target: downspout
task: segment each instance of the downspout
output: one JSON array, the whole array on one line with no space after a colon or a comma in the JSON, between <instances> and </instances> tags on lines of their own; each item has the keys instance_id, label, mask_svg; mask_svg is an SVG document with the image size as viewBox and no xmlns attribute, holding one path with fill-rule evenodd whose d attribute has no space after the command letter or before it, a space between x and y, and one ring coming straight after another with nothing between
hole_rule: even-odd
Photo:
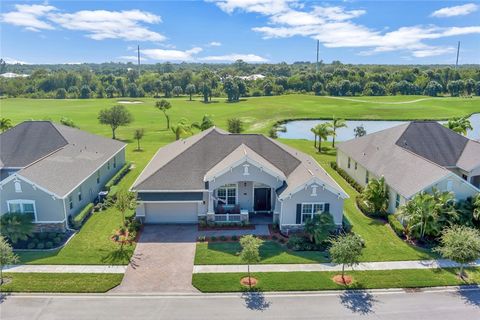
<instances>
[{"instance_id":1,"label":"downspout","mask_svg":"<svg viewBox=\"0 0 480 320\"><path fill-rule=\"evenodd\" d=\"M65 221L65 224L66 230L74 232L77 232L77 230L73 229L70 228L69 225L66 211L65 198L62 199L63 205Z\"/></svg>"}]
</instances>

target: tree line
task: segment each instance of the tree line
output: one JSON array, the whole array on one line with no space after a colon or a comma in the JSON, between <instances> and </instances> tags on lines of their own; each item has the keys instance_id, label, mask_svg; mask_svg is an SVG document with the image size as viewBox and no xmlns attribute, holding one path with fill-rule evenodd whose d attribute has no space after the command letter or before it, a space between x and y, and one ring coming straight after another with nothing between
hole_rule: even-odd
<instances>
[{"instance_id":1,"label":"tree line","mask_svg":"<svg viewBox=\"0 0 480 320\"><path fill-rule=\"evenodd\" d=\"M268 64L249 64L240 60L232 64L168 64L144 65L139 69L132 64L114 64L50 65L8 65L0 62L0 73L7 72L27 73L26 77L0 78L0 95L11 97L74 99L132 97L171 97L186 95L191 99L198 94L204 102L208 102L214 97L224 97L231 102L239 101L243 97L279 95L293 93L339 96L356 96L361 95L372 96L395 95L418 95L441 96L480 95L480 67L474 65L461 67L457 69L446 66L412 66L346 65L337 61L330 64L321 64L318 72L315 71L315 65L307 62Z\"/></svg>"}]
</instances>

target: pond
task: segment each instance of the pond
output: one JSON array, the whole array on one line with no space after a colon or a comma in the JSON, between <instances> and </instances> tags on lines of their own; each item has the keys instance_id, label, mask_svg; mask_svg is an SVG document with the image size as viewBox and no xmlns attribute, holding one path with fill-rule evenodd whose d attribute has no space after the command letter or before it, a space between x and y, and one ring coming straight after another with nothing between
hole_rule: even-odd
<instances>
[{"instance_id":1,"label":"pond","mask_svg":"<svg viewBox=\"0 0 480 320\"><path fill-rule=\"evenodd\" d=\"M347 126L348 127L337 129L337 134L336 141L342 141L349 140L354 138L354 129L358 126L363 126L368 134L383 130L402 124L409 122L407 121L383 121L355 120L346 120ZM278 131L278 138L295 139L304 139L313 140L314 136L310 129L318 124L329 122L329 120L295 120L284 123L285 131L286 132ZM467 132L467 137L471 139L480 140L480 113L473 114L469 119L473 128L474 129ZM447 121L440 121L440 123L444 123Z\"/></svg>"}]
</instances>

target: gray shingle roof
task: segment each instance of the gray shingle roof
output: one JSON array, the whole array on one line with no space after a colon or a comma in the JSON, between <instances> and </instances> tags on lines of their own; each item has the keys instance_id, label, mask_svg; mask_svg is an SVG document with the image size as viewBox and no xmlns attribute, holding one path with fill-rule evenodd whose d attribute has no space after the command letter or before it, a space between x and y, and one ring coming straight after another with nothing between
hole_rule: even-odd
<instances>
[{"instance_id":1,"label":"gray shingle roof","mask_svg":"<svg viewBox=\"0 0 480 320\"><path fill-rule=\"evenodd\" d=\"M480 166L480 142L472 140L469 140L457 162L457 167L468 172Z\"/></svg>"},{"instance_id":2,"label":"gray shingle roof","mask_svg":"<svg viewBox=\"0 0 480 320\"><path fill-rule=\"evenodd\" d=\"M416 121L409 124L396 143L397 145L433 162L445 167L454 167L461 155L466 145L469 140L463 136L454 132L435 121L428 121L420 122Z\"/></svg>"},{"instance_id":3,"label":"gray shingle roof","mask_svg":"<svg viewBox=\"0 0 480 320\"><path fill-rule=\"evenodd\" d=\"M437 123L429 122L412 122L354 139L340 143L338 148L373 174L377 176L384 176L387 183L399 193L408 198L427 187L452 174L452 172L438 163L456 166L459 158L465 165L480 164L480 149L471 148L462 158L462 152L470 142L464 144L466 138L458 139L457 134ZM463 146L459 154L459 149L455 142ZM446 139L444 144L441 139Z\"/></svg>"},{"instance_id":4,"label":"gray shingle roof","mask_svg":"<svg viewBox=\"0 0 480 320\"><path fill-rule=\"evenodd\" d=\"M37 136L23 135L16 135L16 142L8 141L12 144L23 145L25 144L30 145L32 140L42 144L42 140L50 140L50 138L59 140L58 135L67 143L46 156L35 159L17 173L34 183L44 188L61 197L67 196L68 192L94 173L103 164L126 146L125 143L89 133L81 130L45 121L29 121L18 125L21 126L26 123L31 129L27 132L45 132L39 140ZM49 125L50 129L34 129L35 126L42 128Z\"/></svg>"},{"instance_id":5,"label":"gray shingle roof","mask_svg":"<svg viewBox=\"0 0 480 320\"><path fill-rule=\"evenodd\" d=\"M182 141L177 141L160 149L135 182L131 189L142 191L181 190L206 190L204 176L213 168L218 171L217 164L221 164L225 159L234 158L236 152L244 151L239 147L243 144L247 147L253 157L261 157L263 162L268 162L271 167L282 172L287 178L287 184L291 182L295 184L299 181L307 182L311 179L313 174L340 193L345 194L341 187L310 157L298 151L259 134L230 134L215 128L213 128Z\"/></svg>"},{"instance_id":6,"label":"gray shingle roof","mask_svg":"<svg viewBox=\"0 0 480 320\"><path fill-rule=\"evenodd\" d=\"M53 152L68 144L66 140L50 121L25 121L0 135L0 158L3 167L12 167L19 168L24 167Z\"/></svg>"}]
</instances>

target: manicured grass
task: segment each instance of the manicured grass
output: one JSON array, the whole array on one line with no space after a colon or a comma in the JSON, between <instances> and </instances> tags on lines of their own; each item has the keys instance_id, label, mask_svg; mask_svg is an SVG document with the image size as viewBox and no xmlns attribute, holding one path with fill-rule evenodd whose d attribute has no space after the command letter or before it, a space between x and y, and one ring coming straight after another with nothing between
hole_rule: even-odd
<instances>
[{"instance_id":1,"label":"manicured grass","mask_svg":"<svg viewBox=\"0 0 480 320\"><path fill-rule=\"evenodd\" d=\"M309 263L327 262L328 260L324 253L318 252L297 252L289 250L285 246L273 241L265 241L260 248L261 264L275 264L298 263L298 264ZM218 243L213 242L209 243L197 243L195 258L195 264L199 265L220 264L242 264L238 254L241 249L239 242L230 242Z\"/></svg>"},{"instance_id":2,"label":"manicured grass","mask_svg":"<svg viewBox=\"0 0 480 320\"><path fill-rule=\"evenodd\" d=\"M330 167L329 163L335 160L335 150L329 148L329 144L326 144L326 152L321 154L315 152L312 141L302 140L283 140L281 141L304 152L311 154L317 161L339 184L348 194L350 198L345 200L344 205L344 214L353 227L353 231L361 236L365 241L365 247L361 259L363 261L389 261L412 260L418 260L436 258L437 256L431 252L408 244L397 236L390 227L389 224L368 217L361 213L356 207L355 202L355 198L358 193L334 170Z\"/></svg>"},{"instance_id":3,"label":"manicured grass","mask_svg":"<svg viewBox=\"0 0 480 320\"><path fill-rule=\"evenodd\" d=\"M121 251L120 246L112 241L110 238L113 230L121 225L121 215L112 208L107 209L109 210L93 214L79 232L66 246L57 251L35 252L36 251L18 252L20 259L20 263L31 264L112 264L119 265L128 264L130 258L134 251L135 245L125 245Z\"/></svg>"},{"instance_id":4,"label":"manicured grass","mask_svg":"<svg viewBox=\"0 0 480 320\"><path fill-rule=\"evenodd\" d=\"M226 128L227 118L240 117L245 123L246 132L255 132L266 133L275 122L286 119L315 118L329 118L333 116L352 119L443 119L453 116L467 115L480 111L480 99L476 97L471 99L455 98L431 98L419 96L373 97L357 97L353 99L365 101L353 101L308 95L287 95L283 96L248 98L236 103L226 103L224 99L216 99L211 103L203 104L198 97L193 102L184 97L170 99L173 108L169 111L172 125L184 117L191 122L200 121L204 114L210 114L218 127ZM122 264L127 262L134 248L131 247L120 253L117 246L109 240L110 233L120 225L120 215L111 210L95 215L82 227L81 232L61 250L47 253L25 252L20 254L23 263L54 264ZM129 100L122 98L115 99L83 99L65 100L33 99L0 99L2 117L10 118L14 124L31 119L48 119L58 122L63 116L70 118L82 129L90 132L111 137L110 127L99 124L97 118L99 110L117 104L117 100ZM122 127L117 130L117 136L127 142L127 159L136 167L120 183L119 188L126 189L130 187L135 179L160 147L175 140L173 133L165 128L165 119L162 113L154 107L156 99L146 97L143 104L124 105L134 114L134 121L129 127ZM399 260L423 258L423 253L406 245L399 239L391 236L388 228L362 216L355 209L350 199L346 204L346 215L355 226L355 231L362 235L368 244L364 259L369 260ZM137 152L133 134L134 128L145 128L145 135L141 142L142 151ZM288 143L310 153L315 152L308 142L292 141ZM328 171L328 162L333 156L326 157L322 155L316 157ZM422 101L404 104L388 104L388 102L410 102L422 98L429 98ZM332 175L351 193L338 175Z\"/></svg>"},{"instance_id":5,"label":"manicured grass","mask_svg":"<svg viewBox=\"0 0 480 320\"><path fill-rule=\"evenodd\" d=\"M106 292L111 289L120 284L124 274L87 274L65 273L5 273L4 277L9 279L9 282L0 287L0 292L48 292L81 293L101 293Z\"/></svg>"},{"instance_id":6,"label":"manicured grass","mask_svg":"<svg viewBox=\"0 0 480 320\"><path fill-rule=\"evenodd\" d=\"M400 270L374 271L348 271L346 274L353 276L354 283L347 287L334 283L331 278L339 272L283 272L255 273L251 275L259 280L256 289L260 291L310 291L344 289L368 289L391 288L410 288L457 285L472 284L476 284L480 283L480 269L476 268L467 270L469 278L466 282L462 280L456 275L459 270L455 269ZM203 292L231 292L246 291L245 287L241 286L239 282L241 278L247 275L244 273L223 273L217 274L209 273L193 274L192 284L198 289Z\"/></svg>"}]
</instances>

